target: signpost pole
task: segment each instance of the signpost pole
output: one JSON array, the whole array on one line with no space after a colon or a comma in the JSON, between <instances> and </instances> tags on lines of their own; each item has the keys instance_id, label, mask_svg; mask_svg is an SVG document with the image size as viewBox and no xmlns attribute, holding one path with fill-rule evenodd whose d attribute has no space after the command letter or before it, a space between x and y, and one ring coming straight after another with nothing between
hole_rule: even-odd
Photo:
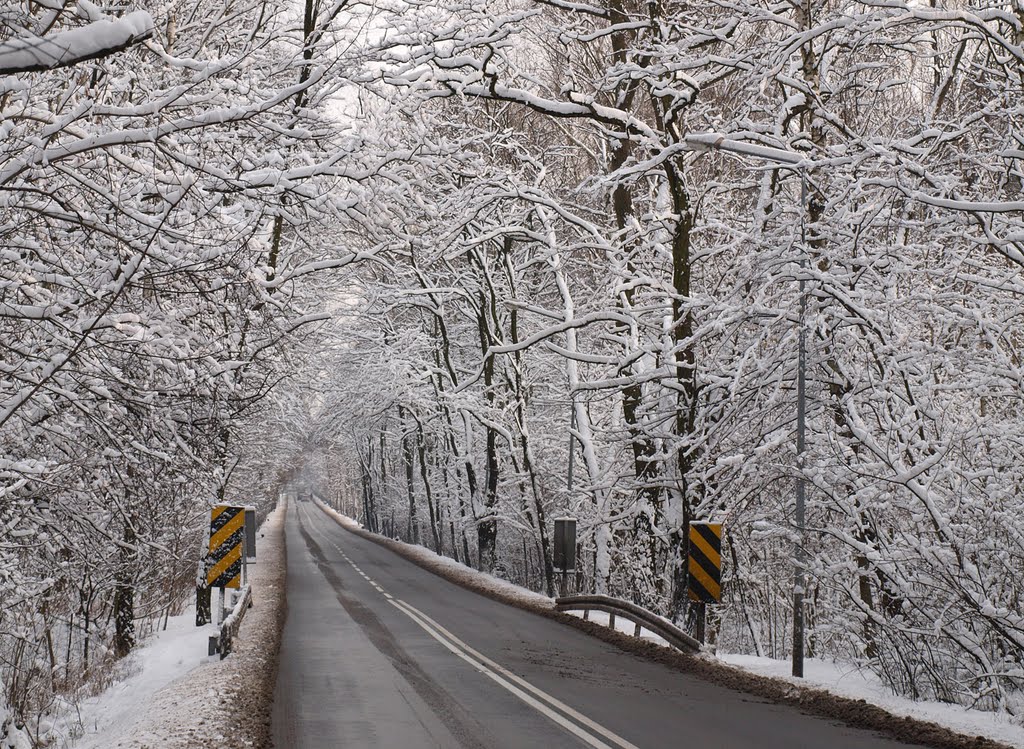
<instances>
[{"instance_id":1,"label":"signpost pole","mask_svg":"<svg viewBox=\"0 0 1024 749\"><path fill-rule=\"evenodd\" d=\"M554 567L560 571L560 597L566 596L568 592L568 576L570 572L575 570L576 542L576 529L577 521L573 518L555 518L554 523Z\"/></svg>"},{"instance_id":2,"label":"signpost pole","mask_svg":"<svg viewBox=\"0 0 1024 749\"><path fill-rule=\"evenodd\" d=\"M198 566L196 584L196 626L200 627L210 623L212 618L211 603L211 588L208 581L209 558L207 554L208 538L203 547L202 554Z\"/></svg>"},{"instance_id":3,"label":"signpost pole","mask_svg":"<svg viewBox=\"0 0 1024 749\"><path fill-rule=\"evenodd\" d=\"M196 627L204 626L210 622L211 618L211 588L207 585L204 578L203 582L198 582L196 586ZM205 570L203 573L205 579Z\"/></svg>"},{"instance_id":4,"label":"signpost pole","mask_svg":"<svg viewBox=\"0 0 1024 749\"><path fill-rule=\"evenodd\" d=\"M794 557L792 672L793 677L804 677L804 596L806 555L805 542L805 485L804 474L806 451L806 373L806 313L807 295L804 275L807 247L805 221L807 198L807 185L805 175L801 170L801 240L804 254L801 259L798 344L797 385L797 471L795 491L795 523L798 536Z\"/></svg>"},{"instance_id":5,"label":"signpost pole","mask_svg":"<svg viewBox=\"0 0 1024 749\"><path fill-rule=\"evenodd\" d=\"M702 644L706 644L706 615L707 609L705 601L695 602L696 614L696 619L694 629L694 637Z\"/></svg>"}]
</instances>

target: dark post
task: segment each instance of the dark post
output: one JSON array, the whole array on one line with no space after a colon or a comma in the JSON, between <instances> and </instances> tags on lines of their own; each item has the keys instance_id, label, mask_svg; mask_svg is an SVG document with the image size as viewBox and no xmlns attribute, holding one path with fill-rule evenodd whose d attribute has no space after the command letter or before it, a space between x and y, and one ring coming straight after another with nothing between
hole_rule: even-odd
<instances>
[{"instance_id":1,"label":"dark post","mask_svg":"<svg viewBox=\"0 0 1024 749\"><path fill-rule=\"evenodd\" d=\"M706 634L706 604L702 601L690 604L695 607L694 628L693 637L704 645Z\"/></svg>"},{"instance_id":2,"label":"dark post","mask_svg":"<svg viewBox=\"0 0 1024 749\"><path fill-rule=\"evenodd\" d=\"M804 472L805 466L806 400L806 316L807 294L805 285L806 251L805 217L807 210L807 182L804 174L801 170L801 241L805 254L801 259L801 273L799 283L800 300L799 305L799 339L797 377L797 466L795 508L795 523L798 536L794 557L792 672L793 677L804 677L804 595L806 558L805 539L805 487Z\"/></svg>"},{"instance_id":3,"label":"dark post","mask_svg":"<svg viewBox=\"0 0 1024 749\"><path fill-rule=\"evenodd\" d=\"M256 509L248 506L245 510L244 526L245 530L245 557L252 560L256 559L256 546L257 526Z\"/></svg>"},{"instance_id":4,"label":"dark post","mask_svg":"<svg viewBox=\"0 0 1024 749\"><path fill-rule=\"evenodd\" d=\"M576 518L555 518L554 523L554 552L553 559L554 567L561 572L560 595L564 597L567 593L569 571L575 571L576 545Z\"/></svg>"},{"instance_id":5,"label":"dark post","mask_svg":"<svg viewBox=\"0 0 1024 749\"><path fill-rule=\"evenodd\" d=\"M209 559L204 552L203 556L200 560L198 567L198 572L196 582L196 627L203 626L211 622L212 617L211 602L211 590L207 582L208 564Z\"/></svg>"}]
</instances>

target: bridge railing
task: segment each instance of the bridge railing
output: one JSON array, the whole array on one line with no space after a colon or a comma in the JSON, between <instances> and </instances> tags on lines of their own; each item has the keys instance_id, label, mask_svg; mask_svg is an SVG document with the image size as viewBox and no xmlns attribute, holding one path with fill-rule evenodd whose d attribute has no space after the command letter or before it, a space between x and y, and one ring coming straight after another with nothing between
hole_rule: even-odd
<instances>
[{"instance_id":1,"label":"bridge railing","mask_svg":"<svg viewBox=\"0 0 1024 749\"><path fill-rule=\"evenodd\" d=\"M701 648L701 643L696 639L663 618L631 602L602 595L581 595L557 598L555 603L558 610L563 612L582 611L584 620L589 620L589 611L596 610L609 614L609 627L614 630L616 618L623 618L634 624L634 636L639 638L642 629L646 629L662 638L672 646L684 652L698 652Z\"/></svg>"}]
</instances>

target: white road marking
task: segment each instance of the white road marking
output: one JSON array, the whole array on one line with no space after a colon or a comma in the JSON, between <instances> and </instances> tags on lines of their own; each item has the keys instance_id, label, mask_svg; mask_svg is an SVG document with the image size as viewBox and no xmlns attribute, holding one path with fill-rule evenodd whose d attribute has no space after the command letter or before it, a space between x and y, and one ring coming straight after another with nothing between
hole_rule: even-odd
<instances>
[{"instance_id":1,"label":"white road marking","mask_svg":"<svg viewBox=\"0 0 1024 749\"><path fill-rule=\"evenodd\" d=\"M635 745L614 733L475 650L426 614L400 599L396 599L378 584L367 576L340 547L325 536L318 533L320 537L338 551L348 564L354 569L391 603L447 649L499 685L595 749L613 749L613 747L570 720L571 718L621 749L639 749Z\"/></svg>"},{"instance_id":2,"label":"white road marking","mask_svg":"<svg viewBox=\"0 0 1024 749\"><path fill-rule=\"evenodd\" d=\"M405 606L432 626L455 645L460 648L480 662L551 705L623 749L638 749L638 747L580 713L551 695L536 687L527 681L475 650L426 614L407 603L401 602Z\"/></svg>"},{"instance_id":3,"label":"white road marking","mask_svg":"<svg viewBox=\"0 0 1024 749\"><path fill-rule=\"evenodd\" d=\"M447 639L418 616L414 608L398 600L391 600L392 605L401 610L444 647L499 685L595 749L611 749L613 748L562 715L505 679L486 665L482 660L476 659ZM623 746L633 747L628 742Z\"/></svg>"}]
</instances>

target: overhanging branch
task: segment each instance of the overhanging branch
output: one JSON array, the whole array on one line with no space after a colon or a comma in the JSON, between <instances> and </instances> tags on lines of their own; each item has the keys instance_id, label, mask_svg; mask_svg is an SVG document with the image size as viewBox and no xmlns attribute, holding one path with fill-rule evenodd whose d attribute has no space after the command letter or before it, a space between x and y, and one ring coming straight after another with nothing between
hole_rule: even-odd
<instances>
[{"instance_id":1,"label":"overhanging branch","mask_svg":"<svg viewBox=\"0 0 1024 749\"><path fill-rule=\"evenodd\" d=\"M146 11L136 11L117 19L95 21L82 27L57 33L44 37L24 37L12 39L0 44L0 75L51 70L111 55L124 50L152 36L154 28L152 17Z\"/></svg>"}]
</instances>

